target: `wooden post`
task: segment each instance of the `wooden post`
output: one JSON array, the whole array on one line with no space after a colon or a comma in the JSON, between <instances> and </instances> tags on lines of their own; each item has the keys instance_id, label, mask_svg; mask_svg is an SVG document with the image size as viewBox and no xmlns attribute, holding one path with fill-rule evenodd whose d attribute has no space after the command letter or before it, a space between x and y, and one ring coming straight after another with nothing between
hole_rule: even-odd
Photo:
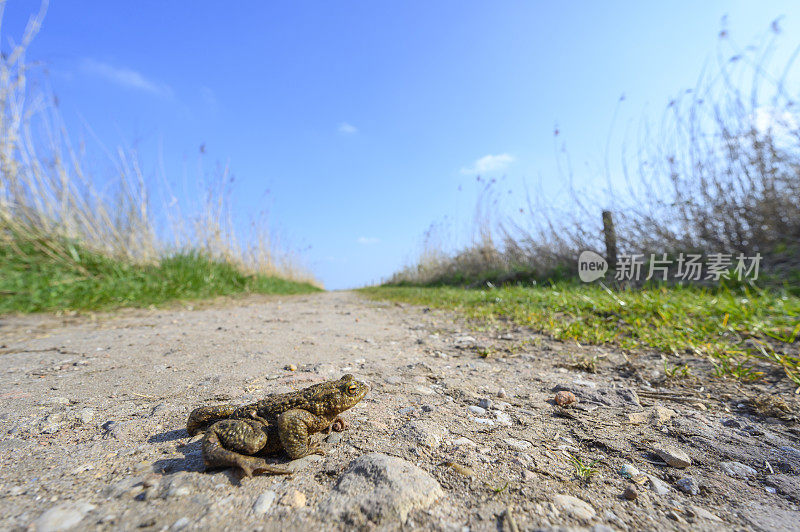
<instances>
[{"instance_id":1,"label":"wooden post","mask_svg":"<svg viewBox=\"0 0 800 532\"><path fill-rule=\"evenodd\" d=\"M606 259L609 265L609 269L613 270L616 269L617 261L617 242L615 230L611 211L606 210L602 212L603 228L605 240L606 252Z\"/></svg>"}]
</instances>

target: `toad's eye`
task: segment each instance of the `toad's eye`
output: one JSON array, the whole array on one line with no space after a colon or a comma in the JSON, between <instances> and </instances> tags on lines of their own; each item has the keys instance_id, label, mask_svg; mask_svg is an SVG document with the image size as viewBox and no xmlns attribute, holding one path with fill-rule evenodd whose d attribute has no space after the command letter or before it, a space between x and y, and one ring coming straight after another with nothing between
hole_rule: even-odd
<instances>
[{"instance_id":1,"label":"toad's eye","mask_svg":"<svg viewBox=\"0 0 800 532\"><path fill-rule=\"evenodd\" d=\"M353 395L357 392L357 386L355 383L351 383L347 388L347 393Z\"/></svg>"}]
</instances>

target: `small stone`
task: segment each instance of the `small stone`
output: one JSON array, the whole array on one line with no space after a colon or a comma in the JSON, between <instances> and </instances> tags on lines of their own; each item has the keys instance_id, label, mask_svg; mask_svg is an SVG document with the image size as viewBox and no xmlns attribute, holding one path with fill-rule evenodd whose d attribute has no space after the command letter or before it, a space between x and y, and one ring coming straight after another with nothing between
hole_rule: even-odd
<instances>
[{"instance_id":1,"label":"small stone","mask_svg":"<svg viewBox=\"0 0 800 532\"><path fill-rule=\"evenodd\" d=\"M476 447L477 445L474 441L468 438L464 437L460 437L453 442L453 446L454 445L458 447Z\"/></svg>"},{"instance_id":2,"label":"small stone","mask_svg":"<svg viewBox=\"0 0 800 532\"><path fill-rule=\"evenodd\" d=\"M90 408L83 408L79 413L78 417L82 423L86 423L87 424L93 421L95 417L95 413L94 409Z\"/></svg>"},{"instance_id":3,"label":"small stone","mask_svg":"<svg viewBox=\"0 0 800 532\"><path fill-rule=\"evenodd\" d=\"M577 402L576 396L570 391L563 390L556 393L554 399L555 402L558 406L565 407Z\"/></svg>"},{"instance_id":4,"label":"small stone","mask_svg":"<svg viewBox=\"0 0 800 532\"><path fill-rule=\"evenodd\" d=\"M257 515L265 515L269 511L278 495L273 491L266 491L258 496L252 507L253 511Z\"/></svg>"},{"instance_id":5,"label":"small stone","mask_svg":"<svg viewBox=\"0 0 800 532\"><path fill-rule=\"evenodd\" d=\"M479 418L475 417L477 418L472 418L472 422L473 421L480 424L489 425L493 425L495 424L494 420L485 418Z\"/></svg>"},{"instance_id":6,"label":"small stone","mask_svg":"<svg viewBox=\"0 0 800 532\"><path fill-rule=\"evenodd\" d=\"M750 478L756 475L757 471L751 467L736 461L728 461L726 462L721 462L720 466L723 472L730 476L745 479Z\"/></svg>"},{"instance_id":7,"label":"small stone","mask_svg":"<svg viewBox=\"0 0 800 532\"><path fill-rule=\"evenodd\" d=\"M701 507L697 506L690 507L697 517L717 522L722 522L722 519L717 516L709 511Z\"/></svg>"},{"instance_id":8,"label":"small stone","mask_svg":"<svg viewBox=\"0 0 800 532\"><path fill-rule=\"evenodd\" d=\"M632 478L637 477L642 474L636 467L631 464L624 464L618 473L622 476L629 479Z\"/></svg>"},{"instance_id":9,"label":"small stone","mask_svg":"<svg viewBox=\"0 0 800 532\"><path fill-rule=\"evenodd\" d=\"M662 424L668 421L678 414L675 411L665 407L659 406L655 406L652 411L650 417L652 421L658 424Z\"/></svg>"},{"instance_id":10,"label":"small stone","mask_svg":"<svg viewBox=\"0 0 800 532\"><path fill-rule=\"evenodd\" d=\"M486 414L486 410L483 408L479 406L470 405L469 407L468 405L468 410L472 413L476 415L482 416Z\"/></svg>"},{"instance_id":11,"label":"small stone","mask_svg":"<svg viewBox=\"0 0 800 532\"><path fill-rule=\"evenodd\" d=\"M53 532L64 531L74 527L81 522L86 514L96 507L86 503L75 503L67 502L58 505L46 511L37 519L33 523L33 529L39 532Z\"/></svg>"},{"instance_id":12,"label":"small stone","mask_svg":"<svg viewBox=\"0 0 800 532\"><path fill-rule=\"evenodd\" d=\"M737 420L732 418L724 421L723 421L722 425L727 427L734 428L741 428L742 424Z\"/></svg>"},{"instance_id":13,"label":"small stone","mask_svg":"<svg viewBox=\"0 0 800 532\"><path fill-rule=\"evenodd\" d=\"M153 408L151 412L151 416L158 416L163 414L167 412L169 409L168 405L165 403L160 403L154 407Z\"/></svg>"},{"instance_id":14,"label":"small stone","mask_svg":"<svg viewBox=\"0 0 800 532\"><path fill-rule=\"evenodd\" d=\"M628 485L625 489L622 494L623 498L627 499L628 500L635 500L638 496L638 492L634 485Z\"/></svg>"},{"instance_id":15,"label":"small stone","mask_svg":"<svg viewBox=\"0 0 800 532\"><path fill-rule=\"evenodd\" d=\"M306 505L306 495L303 493L295 489L291 489L282 497L281 502L283 504L289 506L293 508L298 508L302 507Z\"/></svg>"},{"instance_id":16,"label":"small stone","mask_svg":"<svg viewBox=\"0 0 800 532\"><path fill-rule=\"evenodd\" d=\"M495 416L496 420L500 425L505 426L512 426L513 422L509 414L505 412L501 411L495 411Z\"/></svg>"},{"instance_id":17,"label":"small stone","mask_svg":"<svg viewBox=\"0 0 800 532\"><path fill-rule=\"evenodd\" d=\"M8 494L11 496L17 496L21 495L25 493L25 489L20 486L13 486L13 487L9 489Z\"/></svg>"},{"instance_id":18,"label":"small stone","mask_svg":"<svg viewBox=\"0 0 800 532\"><path fill-rule=\"evenodd\" d=\"M533 444L527 441L513 438L505 438L504 441L510 448L518 451L522 451L530 449Z\"/></svg>"},{"instance_id":19,"label":"small stone","mask_svg":"<svg viewBox=\"0 0 800 532\"><path fill-rule=\"evenodd\" d=\"M697 495L699 492L699 488L696 481L691 477L683 477L676 482L676 486L683 492L690 495Z\"/></svg>"},{"instance_id":20,"label":"small stone","mask_svg":"<svg viewBox=\"0 0 800 532\"><path fill-rule=\"evenodd\" d=\"M669 465L676 468L685 468L692 464L689 456L682 450L670 445L661 445L654 447L653 451Z\"/></svg>"},{"instance_id":21,"label":"small stone","mask_svg":"<svg viewBox=\"0 0 800 532\"><path fill-rule=\"evenodd\" d=\"M537 479L537 475L533 472L528 469L523 469L522 472L522 476L524 480L528 481L532 481Z\"/></svg>"},{"instance_id":22,"label":"small stone","mask_svg":"<svg viewBox=\"0 0 800 532\"><path fill-rule=\"evenodd\" d=\"M291 371L293 372L297 370L297 366L294 364L287 364L284 368L284 370Z\"/></svg>"},{"instance_id":23,"label":"small stone","mask_svg":"<svg viewBox=\"0 0 800 532\"><path fill-rule=\"evenodd\" d=\"M436 394L434 390L426 386L421 386L421 385L415 387L415 391L423 395L431 395Z\"/></svg>"},{"instance_id":24,"label":"small stone","mask_svg":"<svg viewBox=\"0 0 800 532\"><path fill-rule=\"evenodd\" d=\"M661 496L668 494L670 490L669 486L665 483L656 477L651 475L647 475L648 480L652 491Z\"/></svg>"},{"instance_id":25,"label":"small stone","mask_svg":"<svg viewBox=\"0 0 800 532\"><path fill-rule=\"evenodd\" d=\"M559 508L575 518L588 520L594 517L596 513L595 509L588 503L576 497L568 495L556 495L553 499L553 503Z\"/></svg>"},{"instance_id":26,"label":"small stone","mask_svg":"<svg viewBox=\"0 0 800 532\"><path fill-rule=\"evenodd\" d=\"M507 393L505 389L501 387L497 393L497 397L500 398L505 398L507 397Z\"/></svg>"},{"instance_id":27,"label":"small stone","mask_svg":"<svg viewBox=\"0 0 800 532\"><path fill-rule=\"evenodd\" d=\"M479 400L478 405L479 407L484 409L487 410L491 409L493 406L493 401L487 398L483 398Z\"/></svg>"},{"instance_id":28,"label":"small stone","mask_svg":"<svg viewBox=\"0 0 800 532\"><path fill-rule=\"evenodd\" d=\"M390 376L385 379L386 384L397 385L403 383L403 379L401 377L397 376Z\"/></svg>"},{"instance_id":29,"label":"small stone","mask_svg":"<svg viewBox=\"0 0 800 532\"><path fill-rule=\"evenodd\" d=\"M171 525L171 530L181 530L187 527L188 527L191 522L189 518L187 517L182 517L174 522L172 526Z\"/></svg>"},{"instance_id":30,"label":"small stone","mask_svg":"<svg viewBox=\"0 0 800 532\"><path fill-rule=\"evenodd\" d=\"M415 408L412 406L406 406L408 407L403 407L398 410L399 414L404 416L413 414L415 412Z\"/></svg>"},{"instance_id":31,"label":"small stone","mask_svg":"<svg viewBox=\"0 0 800 532\"><path fill-rule=\"evenodd\" d=\"M325 459L323 457L317 454L310 454L301 458L290 461L285 467L290 470L294 472L299 471L305 468L314 463L323 461ZM336 443L330 441L330 438L327 443ZM332 433L335 434L341 434L340 432L338 433Z\"/></svg>"},{"instance_id":32,"label":"small stone","mask_svg":"<svg viewBox=\"0 0 800 532\"><path fill-rule=\"evenodd\" d=\"M423 404L421 408L423 412L431 412L435 409L434 408L432 405L428 404Z\"/></svg>"},{"instance_id":33,"label":"small stone","mask_svg":"<svg viewBox=\"0 0 800 532\"><path fill-rule=\"evenodd\" d=\"M64 406L69 405L70 402L68 398L61 396L56 396L48 399L40 403L41 404L61 405Z\"/></svg>"},{"instance_id":34,"label":"small stone","mask_svg":"<svg viewBox=\"0 0 800 532\"><path fill-rule=\"evenodd\" d=\"M461 336L454 338L454 343L456 347L461 348L470 348L476 345L477 341L474 337L470 336Z\"/></svg>"}]
</instances>

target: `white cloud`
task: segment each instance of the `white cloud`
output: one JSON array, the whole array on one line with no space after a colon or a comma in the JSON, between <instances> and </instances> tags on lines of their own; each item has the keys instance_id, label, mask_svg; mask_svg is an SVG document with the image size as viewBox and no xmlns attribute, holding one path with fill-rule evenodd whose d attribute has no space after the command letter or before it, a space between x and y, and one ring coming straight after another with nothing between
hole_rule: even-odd
<instances>
[{"instance_id":1,"label":"white cloud","mask_svg":"<svg viewBox=\"0 0 800 532\"><path fill-rule=\"evenodd\" d=\"M134 70L122 67L113 66L90 58L86 58L81 63L81 68L84 72L96 75L122 87L130 89L138 90L156 95L165 96L169 96L172 92L169 86L152 81L140 73Z\"/></svg>"},{"instance_id":2,"label":"white cloud","mask_svg":"<svg viewBox=\"0 0 800 532\"><path fill-rule=\"evenodd\" d=\"M366 237L362 236L357 239L358 243L362 245L372 245L380 243L380 239L375 237Z\"/></svg>"},{"instance_id":3,"label":"white cloud","mask_svg":"<svg viewBox=\"0 0 800 532\"><path fill-rule=\"evenodd\" d=\"M358 132L358 129L354 126L353 125L346 122L343 122L339 124L338 129L339 132L345 134L354 134Z\"/></svg>"},{"instance_id":4,"label":"white cloud","mask_svg":"<svg viewBox=\"0 0 800 532\"><path fill-rule=\"evenodd\" d=\"M495 155L487 155L477 159L470 167L462 167L460 171L463 174L487 174L499 172L504 170L515 160L514 157L506 153Z\"/></svg>"}]
</instances>

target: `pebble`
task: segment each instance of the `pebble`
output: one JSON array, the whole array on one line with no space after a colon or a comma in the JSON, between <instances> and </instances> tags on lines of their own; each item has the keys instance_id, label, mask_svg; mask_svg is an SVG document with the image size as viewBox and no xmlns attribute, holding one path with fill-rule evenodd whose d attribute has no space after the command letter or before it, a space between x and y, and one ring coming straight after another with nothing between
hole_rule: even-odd
<instances>
[{"instance_id":1,"label":"pebble","mask_svg":"<svg viewBox=\"0 0 800 532\"><path fill-rule=\"evenodd\" d=\"M565 407L577 402L577 398L572 392L563 390L556 393L554 399L555 402L558 406Z\"/></svg>"},{"instance_id":2,"label":"pebble","mask_svg":"<svg viewBox=\"0 0 800 532\"><path fill-rule=\"evenodd\" d=\"M623 492L622 496L626 499L629 500L635 500L638 496L638 492L634 485L628 485Z\"/></svg>"},{"instance_id":3,"label":"pebble","mask_svg":"<svg viewBox=\"0 0 800 532\"><path fill-rule=\"evenodd\" d=\"M676 482L676 486L683 492L690 495L697 495L699 492L699 488L697 482L691 477L683 477Z\"/></svg>"},{"instance_id":4,"label":"pebble","mask_svg":"<svg viewBox=\"0 0 800 532\"><path fill-rule=\"evenodd\" d=\"M651 475L647 475L648 480L652 491L661 496L668 494L670 490L669 486L658 478Z\"/></svg>"},{"instance_id":5,"label":"pebble","mask_svg":"<svg viewBox=\"0 0 800 532\"><path fill-rule=\"evenodd\" d=\"M83 408L79 413L78 417L82 423L86 423L87 424L93 421L95 417L95 413L94 409L90 408Z\"/></svg>"},{"instance_id":6,"label":"pebble","mask_svg":"<svg viewBox=\"0 0 800 532\"><path fill-rule=\"evenodd\" d=\"M725 462L721 462L720 466L723 472L730 476L745 479L755 476L758 472L751 467L736 461L729 461Z\"/></svg>"},{"instance_id":7,"label":"pebble","mask_svg":"<svg viewBox=\"0 0 800 532\"><path fill-rule=\"evenodd\" d=\"M398 385L402 383L403 383L403 379L401 377L397 376L390 376L385 379L386 384Z\"/></svg>"},{"instance_id":8,"label":"pebble","mask_svg":"<svg viewBox=\"0 0 800 532\"><path fill-rule=\"evenodd\" d=\"M76 503L66 502L51 508L43 513L39 518L34 521L32 528L38 532L55 532L67 530L75 526L82 521L84 517L87 513L95 508L92 504L78 502Z\"/></svg>"},{"instance_id":9,"label":"pebble","mask_svg":"<svg viewBox=\"0 0 800 532\"><path fill-rule=\"evenodd\" d=\"M181 530L187 527L188 527L191 522L189 518L187 517L182 517L174 522L172 526L171 525L171 530Z\"/></svg>"},{"instance_id":10,"label":"pebble","mask_svg":"<svg viewBox=\"0 0 800 532\"><path fill-rule=\"evenodd\" d=\"M496 421L503 426L512 426L513 422L509 414L505 412L501 411L496 411L495 414Z\"/></svg>"},{"instance_id":11,"label":"pebble","mask_svg":"<svg viewBox=\"0 0 800 532\"><path fill-rule=\"evenodd\" d=\"M473 418L472 420L477 423L488 425L494 425L494 421L490 419L484 418Z\"/></svg>"},{"instance_id":12,"label":"pebble","mask_svg":"<svg viewBox=\"0 0 800 532\"><path fill-rule=\"evenodd\" d=\"M700 518L709 520L717 522L722 522L722 519L718 517L718 516L703 508L698 506L692 506L691 508L695 515Z\"/></svg>"},{"instance_id":13,"label":"pebble","mask_svg":"<svg viewBox=\"0 0 800 532\"><path fill-rule=\"evenodd\" d=\"M432 405L428 404L423 404L421 408L423 412L431 412L435 409L434 408Z\"/></svg>"},{"instance_id":14,"label":"pebble","mask_svg":"<svg viewBox=\"0 0 800 532\"><path fill-rule=\"evenodd\" d=\"M305 494L295 489L291 489L282 497L281 502L283 504L289 506L293 508L299 508L305 506L307 499Z\"/></svg>"},{"instance_id":15,"label":"pebble","mask_svg":"<svg viewBox=\"0 0 800 532\"><path fill-rule=\"evenodd\" d=\"M564 511L577 519L590 519L594 517L596 513L595 509L588 503L576 497L568 495L557 495L553 498L553 502L559 509Z\"/></svg>"},{"instance_id":16,"label":"pebble","mask_svg":"<svg viewBox=\"0 0 800 532\"><path fill-rule=\"evenodd\" d=\"M663 460L669 465L676 468L685 468L691 465L691 459L684 451L676 447L669 445L661 445L653 448L653 451Z\"/></svg>"},{"instance_id":17,"label":"pebble","mask_svg":"<svg viewBox=\"0 0 800 532\"><path fill-rule=\"evenodd\" d=\"M57 397L52 397L40 403L41 404L62 405L64 406L69 405L70 402L68 398L61 396L55 396Z\"/></svg>"},{"instance_id":18,"label":"pebble","mask_svg":"<svg viewBox=\"0 0 800 532\"><path fill-rule=\"evenodd\" d=\"M413 414L415 412L415 408L413 406L409 406L407 407L403 407L398 410L399 414L404 416Z\"/></svg>"},{"instance_id":19,"label":"pebble","mask_svg":"<svg viewBox=\"0 0 800 532\"><path fill-rule=\"evenodd\" d=\"M474 337L470 336L461 336L454 338L454 342L455 346L461 348L465 348L474 347L477 341Z\"/></svg>"},{"instance_id":20,"label":"pebble","mask_svg":"<svg viewBox=\"0 0 800 532\"><path fill-rule=\"evenodd\" d=\"M501 387L497 393L497 397L500 398L505 398L507 397L507 393L505 389Z\"/></svg>"},{"instance_id":21,"label":"pebble","mask_svg":"<svg viewBox=\"0 0 800 532\"><path fill-rule=\"evenodd\" d=\"M479 407L484 409L487 410L491 409L493 406L493 401L487 398L483 398L479 400L478 405Z\"/></svg>"},{"instance_id":22,"label":"pebble","mask_svg":"<svg viewBox=\"0 0 800 532\"><path fill-rule=\"evenodd\" d=\"M472 447L476 447L477 445L474 441L468 438L464 437L460 437L453 442L453 446L454 445L458 447L467 446Z\"/></svg>"},{"instance_id":23,"label":"pebble","mask_svg":"<svg viewBox=\"0 0 800 532\"><path fill-rule=\"evenodd\" d=\"M284 367L284 370L292 371L293 372L297 370L297 366L294 364L289 364Z\"/></svg>"},{"instance_id":24,"label":"pebble","mask_svg":"<svg viewBox=\"0 0 800 532\"><path fill-rule=\"evenodd\" d=\"M532 448L532 443L526 441L513 438L505 438L504 441L510 448L515 450L522 451Z\"/></svg>"},{"instance_id":25,"label":"pebble","mask_svg":"<svg viewBox=\"0 0 800 532\"><path fill-rule=\"evenodd\" d=\"M628 478L632 478L637 477L642 474L636 467L631 464L624 464L619 472L622 477Z\"/></svg>"},{"instance_id":26,"label":"pebble","mask_svg":"<svg viewBox=\"0 0 800 532\"><path fill-rule=\"evenodd\" d=\"M269 511L277 497L277 494L273 491L266 491L258 496L252 507L253 511L256 515L265 515Z\"/></svg>"},{"instance_id":27,"label":"pebble","mask_svg":"<svg viewBox=\"0 0 800 532\"><path fill-rule=\"evenodd\" d=\"M476 415L477 415L481 416L486 414L486 409L483 408L483 407L471 405L467 407L470 412Z\"/></svg>"}]
</instances>

